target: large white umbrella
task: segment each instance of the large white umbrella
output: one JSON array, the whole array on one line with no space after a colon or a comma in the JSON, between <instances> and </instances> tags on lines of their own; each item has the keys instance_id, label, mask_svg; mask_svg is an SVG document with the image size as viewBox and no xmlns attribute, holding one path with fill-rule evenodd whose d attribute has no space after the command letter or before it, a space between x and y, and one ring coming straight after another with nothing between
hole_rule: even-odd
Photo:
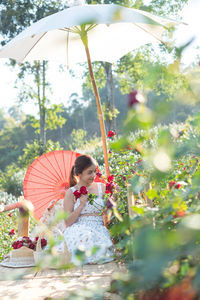
<instances>
[{"instance_id":1,"label":"large white umbrella","mask_svg":"<svg viewBox=\"0 0 200 300\"><path fill-rule=\"evenodd\" d=\"M12 58L20 62L35 60L47 60L52 59L60 61L69 65L79 62L88 61L88 64L94 92L96 99L98 112L103 145L104 157L107 175L109 175L109 169L105 130L100 100L92 68L91 61L104 61L112 63L132 50L144 44L153 42L157 40L161 42L164 31L172 26L179 24L179 22L169 19L156 16L144 11L133 9L112 4L103 4L99 5L91 5L75 6L64 10L44 18L33 24L13 39L0 50L0 58Z\"/></svg>"}]
</instances>

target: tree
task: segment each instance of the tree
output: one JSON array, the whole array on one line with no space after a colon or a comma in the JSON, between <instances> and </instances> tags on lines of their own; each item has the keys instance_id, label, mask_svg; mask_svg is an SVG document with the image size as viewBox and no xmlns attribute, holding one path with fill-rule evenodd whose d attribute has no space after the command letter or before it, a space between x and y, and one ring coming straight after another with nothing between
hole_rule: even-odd
<instances>
[{"instance_id":1,"label":"tree","mask_svg":"<svg viewBox=\"0 0 200 300\"><path fill-rule=\"evenodd\" d=\"M7 39L11 38L33 22L34 22L48 15L56 12L64 6L56 1L35 1L31 0L23 1L6 1L2 0L0 3L2 17L1 21L2 25L2 33ZM45 151L46 141L46 120L48 99L46 95L49 84L46 79L46 76L48 64L45 60L41 62L37 61L32 64L26 63L21 65L18 76L20 80L24 80L27 74L30 74L34 76L35 90L32 86L28 86L23 83L23 89L20 94L20 98L21 102L23 102L32 99L36 100L38 105L39 110L40 124L40 141L43 146L43 150ZM57 120L59 127L63 121L57 119L56 117L54 120L54 128L56 125ZM12 65L16 65L14 61L12 61ZM53 115L51 113L51 118Z\"/></svg>"},{"instance_id":2,"label":"tree","mask_svg":"<svg viewBox=\"0 0 200 300\"><path fill-rule=\"evenodd\" d=\"M116 0L112 1L108 0L104 0L103 3L106 4L113 3L134 8L139 9L145 10L159 15L176 17L179 12L188 1L189 0L179 0L174 2L173 0L168 1L158 0L153 0L149 2L147 6L143 0L124 1ZM102 80L101 78L101 83L105 79L104 83L107 87L107 107L110 113L110 121L109 119L109 115L107 115L108 126L110 130L111 128L116 129L116 119L115 104L113 88L113 79L112 64L103 62L99 63L93 63L93 66L99 65L99 68L94 66L95 76L97 79L97 83L98 87L103 87L99 84L98 79L101 73L102 67L104 68L104 75ZM120 83L120 87L122 87L122 92L124 92L124 83L128 78L129 89L128 87L129 92L134 87L133 83L137 81L137 86L143 79L144 73L142 69L143 62L140 56L140 63L137 62L137 59L140 54L140 49L135 51L134 50L135 56L135 66L137 63L137 70L133 72L133 68L130 69L130 66L134 63L134 58L130 59L131 53L127 60L125 56L122 58L114 69L114 73L116 71L117 75L119 75L121 70L121 65L126 71L122 73L119 79L123 79ZM102 1L100 0L93 1L87 0L87 4L96 3L102 3ZM151 49L148 56L150 60L154 53L153 49ZM133 74L129 74L129 70L133 73L136 75L136 79ZM91 84L87 86L91 89ZM163 49L164 52L168 49ZM87 74L88 79L90 74ZM126 62L130 64L125 64ZM106 109L103 110L106 111Z\"/></svg>"}]
</instances>

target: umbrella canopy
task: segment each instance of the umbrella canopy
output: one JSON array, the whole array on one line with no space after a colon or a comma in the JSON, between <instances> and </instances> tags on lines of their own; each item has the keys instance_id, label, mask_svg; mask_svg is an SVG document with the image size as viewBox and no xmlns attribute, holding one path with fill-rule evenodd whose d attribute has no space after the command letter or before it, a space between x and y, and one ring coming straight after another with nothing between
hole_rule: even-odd
<instances>
[{"instance_id":1,"label":"umbrella canopy","mask_svg":"<svg viewBox=\"0 0 200 300\"><path fill-rule=\"evenodd\" d=\"M66 191L70 186L70 172L73 165L76 159L81 154L71 151L61 150L57 150L44 154L35 160L33 162L29 167L26 172L23 185L24 195L24 199L31 201L34 207L34 214L36 218L40 219L46 209L51 201L58 201L59 199L63 199ZM97 176L94 181L101 181Z\"/></svg>"},{"instance_id":2,"label":"umbrella canopy","mask_svg":"<svg viewBox=\"0 0 200 300\"><path fill-rule=\"evenodd\" d=\"M33 24L12 40L0 50L0 58L12 58L20 62L28 60L45 60L52 59L61 61L67 65L87 60L91 79L96 100L103 145L104 158L107 176L109 176L109 169L107 147L105 129L100 99L92 68L91 61L102 61L113 62L132 50L144 44L152 42L156 40L161 41L163 32L172 26L179 24L179 22L166 18L155 16L147 12L111 4L103 4L99 5L93 5L75 6L64 10L44 18Z\"/></svg>"},{"instance_id":3,"label":"umbrella canopy","mask_svg":"<svg viewBox=\"0 0 200 300\"><path fill-rule=\"evenodd\" d=\"M104 61L112 63L132 50L139 47L144 44L157 40L161 41L163 32L170 27L179 24L179 22L156 16L144 11L133 9L112 4L103 4L99 5L94 5L74 6L44 18L33 24L12 40L0 50L0 58L12 58L20 62L34 60L47 60L52 59L65 62L71 65L75 63L86 61L87 59L84 46L79 34L82 29L78 26L85 24L89 43L91 61Z\"/></svg>"}]
</instances>

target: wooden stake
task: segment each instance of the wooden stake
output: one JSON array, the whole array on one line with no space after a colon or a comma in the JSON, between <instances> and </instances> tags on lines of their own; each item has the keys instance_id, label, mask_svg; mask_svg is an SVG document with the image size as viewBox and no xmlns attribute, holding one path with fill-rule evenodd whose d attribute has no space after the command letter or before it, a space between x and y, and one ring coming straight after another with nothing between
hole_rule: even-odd
<instances>
[{"instance_id":1,"label":"wooden stake","mask_svg":"<svg viewBox=\"0 0 200 300\"><path fill-rule=\"evenodd\" d=\"M18 230L18 236L22 237L25 236L29 236L29 215L28 211L26 212L25 213L23 208L23 210L19 209L19 213Z\"/></svg>"},{"instance_id":2,"label":"wooden stake","mask_svg":"<svg viewBox=\"0 0 200 300\"><path fill-rule=\"evenodd\" d=\"M131 184L127 184L127 192L128 202L128 206L129 216L130 218L133 217L134 213L132 209L132 205L133 206L135 205L135 201L134 196L132 189Z\"/></svg>"}]
</instances>

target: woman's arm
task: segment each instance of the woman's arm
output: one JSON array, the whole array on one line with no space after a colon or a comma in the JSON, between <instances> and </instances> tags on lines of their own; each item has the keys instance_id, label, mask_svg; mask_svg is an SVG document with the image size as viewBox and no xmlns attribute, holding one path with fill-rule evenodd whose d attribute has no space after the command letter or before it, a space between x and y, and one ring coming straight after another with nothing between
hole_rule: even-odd
<instances>
[{"instance_id":1,"label":"woman's arm","mask_svg":"<svg viewBox=\"0 0 200 300\"><path fill-rule=\"evenodd\" d=\"M80 204L74 211L74 197L70 189L69 188L65 195L64 202L64 211L69 212L67 213L71 213L65 221L66 227L68 227L75 223L78 218L79 217L81 212L87 201L87 196L83 195L81 196L80 200Z\"/></svg>"}]
</instances>

